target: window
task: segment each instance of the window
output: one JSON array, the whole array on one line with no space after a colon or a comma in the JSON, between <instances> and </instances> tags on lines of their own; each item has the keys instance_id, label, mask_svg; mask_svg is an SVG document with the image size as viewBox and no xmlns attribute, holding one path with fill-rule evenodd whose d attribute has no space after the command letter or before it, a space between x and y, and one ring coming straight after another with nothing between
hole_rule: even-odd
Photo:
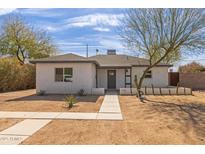
<instances>
[{"instance_id":1,"label":"window","mask_svg":"<svg viewBox=\"0 0 205 154\"><path fill-rule=\"evenodd\" d=\"M55 81L58 82L63 82L63 68L55 68Z\"/></svg>"},{"instance_id":2,"label":"window","mask_svg":"<svg viewBox=\"0 0 205 154\"><path fill-rule=\"evenodd\" d=\"M55 68L55 81L58 82L72 82L72 79L71 81L73 73L72 71L72 68Z\"/></svg>"},{"instance_id":3,"label":"window","mask_svg":"<svg viewBox=\"0 0 205 154\"><path fill-rule=\"evenodd\" d=\"M64 68L64 82L71 82L72 74L72 68Z\"/></svg>"},{"instance_id":4,"label":"window","mask_svg":"<svg viewBox=\"0 0 205 154\"><path fill-rule=\"evenodd\" d=\"M153 72L149 71L145 74L145 78L152 78L152 73Z\"/></svg>"}]
</instances>

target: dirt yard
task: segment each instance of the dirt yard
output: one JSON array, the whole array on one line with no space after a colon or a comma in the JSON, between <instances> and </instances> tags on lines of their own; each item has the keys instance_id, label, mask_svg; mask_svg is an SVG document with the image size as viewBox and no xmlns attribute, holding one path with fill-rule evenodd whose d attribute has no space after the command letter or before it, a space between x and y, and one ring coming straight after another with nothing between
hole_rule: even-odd
<instances>
[{"instance_id":1,"label":"dirt yard","mask_svg":"<svg viewBox=\"0 0 205 154\"><path fill-rule=\"evenodd\" d=\"M38 96L35 94L35 90L25 90L23 91L12 92L4 93L0 93L0 111L29 111L36 112L34 111L45 112L98 112L102 103L103 99L103 96L76 96L77 98L78 103L75 104L73 108L69 109L65 106L65 101L64 103L65 95L52 95Z\"/></svg>"},{"instance_id":2,"label":"dirt yard","mask_svg":"<svg viewBox=\"0 0 205 154\"><path fill-rule=\"evenodd\" d=\"M20 119L0 119L0 131L2 131L16 124L17 123L23 121Z\"/></svg>"},{"instance_id":3,"label":"dirt yard","mask_svg":"<svg viewBox=\"0 0 205 154\"><path fill-rule=\"evenodd\" d=\"M124 121L106 121L84 120L56 120L51 122L31 137L24 141L23 144L205 144L205 93L194 92L194 96L147 96L144 103L140 103L135 96L120 96L120 103Z\"/></svg>"}]
</instances>

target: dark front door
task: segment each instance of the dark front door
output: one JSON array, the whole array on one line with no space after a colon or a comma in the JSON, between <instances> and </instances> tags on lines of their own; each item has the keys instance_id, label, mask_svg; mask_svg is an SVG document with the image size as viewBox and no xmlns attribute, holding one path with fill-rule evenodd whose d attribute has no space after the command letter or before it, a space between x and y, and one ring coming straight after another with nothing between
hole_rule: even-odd
<instances>
[{"instance_id":1,"label":"dark front door","mask_svg":"<svg viewBox=\"0 0 205 154\"><path fill-rule=\"evenodd\" d=\"M108 89L116 89L116 70L108 70L107 74L108 72Z\"/></svg>"}]
</instances>

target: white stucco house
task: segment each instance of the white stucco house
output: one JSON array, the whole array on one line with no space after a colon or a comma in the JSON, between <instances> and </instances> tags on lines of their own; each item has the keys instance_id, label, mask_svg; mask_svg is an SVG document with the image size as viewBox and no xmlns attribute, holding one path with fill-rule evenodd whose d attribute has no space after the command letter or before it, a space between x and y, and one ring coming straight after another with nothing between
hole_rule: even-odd
<instances>
[{"instance_id":1,"label":"white stucco house","mask_svg":"<svg viewBox=\"0 0 205 154\"><path fill-rule=\"evenodd\" d=\"M47 93L60 94L77 93L81 88L88 94L92 94L96 93L103 94L105 90L110 89L114 89L118 90L121 88L131 88L135 87L134 80L135 75L140 76L144 70L147 66L149 62L148 60L132 56L124 55L117 55L115 50L108 50L107 55L99 55L88 57L84 57L70 53L68 54L55 56L47 58L37 59L29 61L36 65L36 92L43 91ZM143 83L143 86L151 87L152 84L156 87L168 87L168 69L171 65L164 64L160 63L149 72L146 75L146 77Z\"/></svg>"}]
</instances>

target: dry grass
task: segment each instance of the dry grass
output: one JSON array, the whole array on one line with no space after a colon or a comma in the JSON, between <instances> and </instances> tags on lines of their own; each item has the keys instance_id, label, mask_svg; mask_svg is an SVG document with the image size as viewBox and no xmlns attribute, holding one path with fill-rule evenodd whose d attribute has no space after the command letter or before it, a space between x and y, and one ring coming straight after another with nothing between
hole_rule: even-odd
<instances>
[{"instance_id":1,"label":"dry grass","mask_svg":"<svg viewBox=\"0 0 205 154\"><path fill-rule=\"evenodd\" d=\"M137 133L140 138L144 144L205 144L205 93L194 93L195 96L147 96L144 103L139 103L134 96L125 97L121 96L122 106L122 111L126 121L134 124L130 129Z\"/></svg>"},{"instance_id":2,"label":"dry grass","mask_svg":"<svg viewBox=\"0 0 205 154\"><path fill-rule=\"evenodd\" d=\"M18 123L19 122L23 120L18 119L0 119L0 131L2 131Z\"/></svg>"},{"instance_id":3,"label":"dry grass","mask_svg":"<svg viewBox=\"0 0 205 154\"><path fill-rule=\"evenodd\" d=\"M102 103L103 99L103 96L77 96L78 103L76 103L74 107L70 109L67 108L64 101L65 95L52 95L38 96L35 94L35 90L27 90L23 91L11 92L5 93L1 93L0 98L0 111L18 111L47 112L98 112Z\"/></svg>"},{"instance_id":4,"label":"dry grass","mask_svg":"<svg viewBox=\"0 0 205 154\"><path fill-rule=\"evenodd\" d=\"M194 93L195 96L147 96L145 103L140 103L135 96L120 96L120 103L124 121L119 121L75 120L57 120L53 121L22 143L25 144L205 144L205 93Z\"/></svg>"}]
</instances>

